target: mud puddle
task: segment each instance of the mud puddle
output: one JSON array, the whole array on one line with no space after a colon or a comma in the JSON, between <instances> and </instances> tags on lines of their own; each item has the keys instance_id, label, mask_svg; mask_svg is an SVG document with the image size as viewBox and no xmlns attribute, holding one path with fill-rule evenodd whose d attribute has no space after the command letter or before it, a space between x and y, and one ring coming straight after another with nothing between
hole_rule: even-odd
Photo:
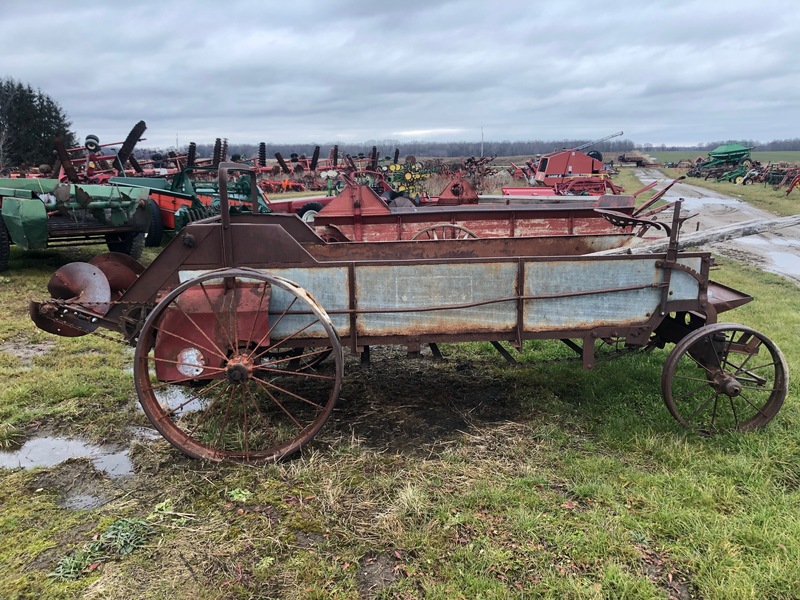
<instances>
[{"instance_id":1,"label":"mud puddle","mask_svg":"<svg viewBox=\"0 0 800 600\"><path fill-rule=\"evenodd\" d=\"M43 436L30 439L24 443L22 447L14 451L0 451L0 467L9 468L19 468L48 467L55 466L69 459L78 458L88 458L97 470L105 472L109 477L123 477L133 475L133 466L128 456L128 449L121 450L117 448L92 445L77 439L49 436Z\"/></svg>"},{"instance_id":2,"label":"mud puddle","mask_svg":"<svg viewBox=\"0 0 800 600\"><path fill-rule=\"evenodd\" d=\"M789 239L773 236L769 239L758 235L740 238L737 242L743 247L753 248L763 257L762 268L769 271L787 275L796 279L800 280L800 257L798 253L800 249L800 239Z\"/></svg>"},{"instance_id":3,"label":"mud puddle","mask_svg":"<svg viewBox=\"0 0 800 600\"><path fill-rule=\"evenodd\" d=\"M52 341L48 341L33 343L26 340L11 340L0 345L0 352L9 354L15 356L21 363L21 368L27 370L32 368L34 363L35 359L46 355L56 348L56 344Z\"/></svg>"}]
</instances>

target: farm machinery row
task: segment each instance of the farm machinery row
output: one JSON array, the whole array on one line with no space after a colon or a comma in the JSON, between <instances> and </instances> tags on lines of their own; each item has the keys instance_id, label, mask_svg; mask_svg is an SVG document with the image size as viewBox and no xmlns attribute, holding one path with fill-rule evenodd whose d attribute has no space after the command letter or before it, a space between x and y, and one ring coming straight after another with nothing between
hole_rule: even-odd
<instances>
[{"instance_id":1,"label":"farm machinery row","mask_svg":"<svg viewBox=\"0 0 800 600\"><path fill-rule=\"evenodd\" d=\"M415 353L424 344L484 341L521 348L525 340L560 340L576 352L584 368L592 368L603 349L656 350L674 344L661 371L661 395L675 420L703 434L760 428L776 416L789 390L786 360L769 337L745 325L718 322L718 315L751 301L753 297L710 280L713 257L707 252L679 252L680 201L674 207L671 222L658 224L670 240L666 252L607 255L565 252L573 241L566 234L554 243L544 237L438 238L327 242L293 215L259 213L255 170L245 168L252 194L250 210L231 214L227 194L231 171L244 167L232 163L219 166L220 213L188 224L180 237L173 239L146 269L113 253L90 263L72 263L60 268L48 285L49 299L30 303L30 318L44 331L71 338L107 330L124 344L134 346L133 376L137 398L152 424L173 446L190 456L215 461L268 462L290 457L311 441L329 420L344 385L344 348L368 361L372 345L400 345ZM622 228L640 224L634 216L610 210L605 215Z\"/></svg>"},{"instance_id":2,"label":"farm machinery row","mask_svg":"<svg viewBox=\"0 0 800 600\"><path fill-rule=\"evenodd\" d=\"M776 191L785 187L787 195L800 184L800 166L787 163L769 163L765 165L753 159L751 155L752 147L748 147L737 144L727 144L718 147L708 153L708 158L695 161L687 170L687 176L698 177L719 182L725 181L741 185L762 183L773 187Z\"/></svg>"}]
</instances>

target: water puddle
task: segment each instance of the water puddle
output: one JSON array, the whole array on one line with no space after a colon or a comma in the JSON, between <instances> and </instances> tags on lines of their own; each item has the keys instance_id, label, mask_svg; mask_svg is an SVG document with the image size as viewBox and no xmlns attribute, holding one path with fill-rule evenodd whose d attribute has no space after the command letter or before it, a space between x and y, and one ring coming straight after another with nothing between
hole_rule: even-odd
<instances>
[{"instance_id":1,"label":"water puddle","mask_svg":"<svg viewBox=\"0 0 800 600\"><path fill-rule=\"evenodd\" d=\"M121 451L117 448L96 446L86 443L81 440L49 436L30 439L20 448L14 451L0 451L0 467L9 468L26 468L55 466L71 458L88 458L97 470L104 471L108 476L113 478L133 475L133 465L129 458L127 449Z\"/></svg>"},{"instance_id":2,"label":"water puddle","mask_svg":"<svg viewBox=\"0 0 800 600\"><path fill-rule=\"evenodd\" d=\"M742 205L741 201L731 198L707 197L692 197L682 196L683 200L682 208L686 210L699 210L706 206L721 206L737 208Z\"/></svg>"},{"instance_id":3,"label":"water puddle","mask_svg":"<svg viewBox=\"0 0 800 600\"><path fill-rule=\"evenodd\" d=\"M778 273L800 278L800 261L797 254L788 252L770 251L765 254L773 264L766 267L770 270Z\"/></svg>"},{"instance_id":4,"label":"water puddle","mask_svg":"<svg viewBox=\"0 0 800 600\"><path fill-rule=\"evenodd\" d=\"M764 247L771 246L800 247L800 242L796 239L786 239L775 237L768 240L758 236L748 236L738 239L742 243Z\"/></svg>"},{"instance_id":5,"label":"water puddle","mask_svg":"<svg viewBox=\"0 0 800 600\"><path fill-rule=\"evenodd\" d=\"M159 402L164 408L173 411L177 418L178 417L196 412L203 409L206 405L206 402L197 397L195 393L191 388L174 385L159 389L156 393ZM143 412L141 404L137 403L137 410Z\"/></svg>"},{"instance_id":6,"label":"water puddle","mask_svg":"<svg viewBox=\"0 0 800 600\"><path fill-rule=\"evenodd\" d=\"M761 236L748 236L735 240L735 243L744 248L748 247L762 259L761 266L765 270L795 279L800 279L800 256L797 251L800 247L800 240L773 236L768 239Z\"/></svg>"}]
</instances>

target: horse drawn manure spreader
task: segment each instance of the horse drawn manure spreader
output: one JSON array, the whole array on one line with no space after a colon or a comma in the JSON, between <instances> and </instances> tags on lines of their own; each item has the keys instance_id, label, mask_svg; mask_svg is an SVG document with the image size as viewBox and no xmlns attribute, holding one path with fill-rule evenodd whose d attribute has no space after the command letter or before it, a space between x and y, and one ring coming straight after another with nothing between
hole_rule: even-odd
<instances>
[{"instance_id":1,"label":"horse drawn manure spreader","mask_svg":"<svg viewBox=\"0 0 800 600\"><path fill-rule=\"evenodd\" d=\"M556 245L539 252L536 238L469 238L327 243L295 215L258 213L255 193L252 211L230 214L227 193L228 171L242 166L222 163L219 174L220 214L187 224L145 270L128 256L109 254L91 264L73 263L60 268L49 284L51 299L30 304L31 319L42 329L62 336L79 336L106 328L134 348L134 379L138 399L154 427L176 447L190 456L208 460L273 461L292 455L317 435L331 414L343 384L344 348L366 356L371 345L406 345L412 352L424 344L472 341L507 342L519 348L526 339L559 339L578 352L584 367L592 368L599 345L618 343L630 349L674 346L662 369L661 391L669 412L681 423L706 434L725 429L747 430L763 426L777 414L787 393L787 363L771 339L747 326L718 322L719 314L753 300L750 296L709 280L712 257L708 252L679 252L680 202L669 224L659 224L669 237L669 248L664 253L612 255L562 255ZM616 215L622 226L630 216Z\"/></svg>"}]
</instances>

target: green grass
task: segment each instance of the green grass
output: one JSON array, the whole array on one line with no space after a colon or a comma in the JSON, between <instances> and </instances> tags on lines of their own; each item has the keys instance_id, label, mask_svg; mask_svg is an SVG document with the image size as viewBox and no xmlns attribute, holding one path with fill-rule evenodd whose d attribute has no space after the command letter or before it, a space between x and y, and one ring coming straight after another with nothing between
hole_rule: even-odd
<instances>
[{"instance_id":1,"label":"green grass","mask_svg":"<svg viewBox=\"0 0 800 600\"><path fill-rule=\"evenodd\" d=\"M164 441L135 444L132 457L137 475L127 481L108 480L80 460L38 470L0 469L0 598L360 598L662 598L684 594L706 598L797 598L800 594L800 387L793 377L787 402L774 421L761 431L704 438L684 431L669 415L659 395L659 379L667 351L628 355L585 372L576 363L559 361L572 353L557 342L529 342L518 366L506 365L485 343L445 347L447 362L434 364L409 360L378 360L367 370L349 362L340 406L319 438L295 461L259 467L211 465L185 458ZM0 351L0 416L21 437L52 430L93 440L125 439L128 425L145 422L136 408L128 348L91 336L77 339L55 338L34 328L27 315L27 300L46 296L46 284L57 264L83 258L79 252L47 252L34 258L15 251L7 283L0 284L0 344L50 343L27 362L10 349ZM738 263L723 261L713 278L754 295L755 301L721 316L764 331L782 348L793 375L800 372L800 289L782 279ZM108 500L93 510L63 509L61 497L79 482L100 486ZM143 519L153 527L147 535L132 526ZM443 414L457 423L442 431Z\"/></svg>"}]
</instances>

